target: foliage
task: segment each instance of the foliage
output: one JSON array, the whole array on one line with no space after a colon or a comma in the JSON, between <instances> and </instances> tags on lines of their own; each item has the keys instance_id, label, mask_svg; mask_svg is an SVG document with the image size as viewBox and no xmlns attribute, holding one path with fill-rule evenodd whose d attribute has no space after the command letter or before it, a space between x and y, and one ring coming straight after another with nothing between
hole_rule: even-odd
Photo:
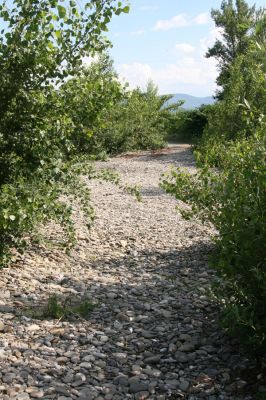
<instances>
[{"instance_id":1,"label":"foliage","mask_svg":"<svg viewBox=\"0 0 266 400\"><path fill-rule=\"evenodd\" d=\"M214 105L208 117L208 123L195 154L200 168L197 173L191 175L181 170L175 171L163 179L162 184L166 191L187 203L190 207L181 211L186 218L195 215L208 220L216 227L218 234L215 240L217 246L212 258L212 264L216 266L221 279L214 288L214 292L221 301L223 309L223 324L226 330L235 336L246 345L249 350L266 352L266 267L265 262L266 220L265 216L266 204L266 152L265 131L266 127L265 44L265 14L261 11L255 27L251 21L249 33L245 38L245 56L240 52L233 57L226 67L229 75L223 84L223 98Z\"/></svg>"},{"instance_id":2,"label":"foliage","mask_svg":"<svg viewBox=\"0 0 266 400\"><path fill-rule=\"evenodd\" d=\"M172 95L158 95L158 88L150 81L144 91L138 88L131 91L125 92L123 100L113 109L109 119L107 120L106 127L102 132L103 142L103 147L107 149L109 153L115 153L123 151L129 151L141 149L154 149L162 147L165 144L167 123L171 112L179 108L180 103L176 103L169 106L165 105Z\"/></svg>"},{"instance_id":3,"label":"foliage","mask_svg":"<svg viewBox=\"0 0 266 400\"><path fill-rule=\"evenodd\" d=\"M76 153L99 154L108 150L108 144L103 143L102 132L106 127L109 116L112 111L123 98L124 94L124 88L118 80L117 75L113 68L113 63L107 53L103 53L87 67L83 67L79 76L74 77L63 84L60 90L60 94L64 110L73 123L73 127L70 139L73 145L73 149Z\"/></svg>"},{"instance_id":4,"label":"foliage","mask_svg":"<svg viewBox=\"0 0 266 400\"><path fill-rule=\"evenodd\" d=\"M206 55L208 57L214 57L217 59L220 72L216 83L224 89L230 78L230 73L229 69L234 59L240 55L244 55L248 46L250 33L254 26L256 20L254 7L250 8L244 0L223 0L221 6L220 10L212 9L212 17L215 21L216 27L220 29L222 39L217 39L214 45L208 51ZM223 98L223 90L217 94L219 99Z\"/></svg>"},{"instance_id":5,"label":"foliage","mask_svg":"<svg viewBox=\"0 0 266 400\"><path fill-rule=\"evenodd\" d=\"M166 138L169 121L181 104L180 102L170 105L166 105L171 96L159 96L157 87L150 81L145 91L138 88L131 91L119 82L108 54L104 54L88 67L82 69L81 75L66 82L60 89L64 111L72 122L74 128L70 139L75 152L89 154L112 154L127 151L162 147Z\"/></svg>"},{"instance_id":6,"label":"foliage","mask_svg":"<svg viewBox=\"0 0 266 400\"><path fill-rule=\"evenodd\" d=\"M216 291L225 302L225 323L227 328L238 334L241 330L243 340L254 346L260 346L266 350L266 289L265 250L266 226L265 222L266 198L266 170L265 165L266 146L261 133L258 132L253 138L241 140L235 145L228 146L222 154L224 168L221 172L212 171L207 166L194 175L181 171L173 172L171 178L163 180L162 184L167 192L182 200L191 206L190 214L195 214L212 222L219 232L216 239L217 249L213 262L223 279L222 286L217 287ZM188 212L184 211L185 216L188 217Z\"/></svg>"},{"instance_id":7,"label":"foliage","mask_svg":"<svg viewBox=\"0 0 266 400\"><path fill-rule=\"evenodd\" d=\"M73 303L73 301L69 298L60 301L58 297L54 293L48 300L47 306L43 309L43 318L64 319L68 318L74 315L80 316L84 318L88 317L89 313L93 310L95 306L92 302L87 299L82 300L78 303Z\"/></svg>"},{"instance_id":8,"label":"foliage","mask_svg":"<svg viewBox=\"0 0 266 400\"><path fill-rule=\"evenodd\" d=\"M213 107L212 105L203 105L198 108L190 110L179 110L175 113L169 116L168 121L167 131L168 135L168 140L175 141L184 141L187 143L192 143L197 142L200 137L202 136L204 129L207 124L208 119L208 115L210 114Z\"/></svg>"},{"instance_id":9,"label":"foliage","mask_svg":"<svg viewBox=\"0 0 266 400\"><path fill-rule=\"evenodd\" d=\"M64 108L59 89L66 77L79 73L83 57L92 55L103 50L108 44L102 35L114 13L128 12L128 6L123 6L122 2L93 0L87 2L82 10L74 0L67 0L62 4L57 0L13 0L10 8L5 0L0 6L0 21L2 29L0 36L0 160L0 259L1 265L7 263L13 248L21 250L25 244L25 237L33 231L35 225L45 222L49 219L55 219L62 224L68 237L68 243L72 243L74 239L71 217L71 207L63 204L60 200L66 192L72 197L81 199L84 212L90 217L89 193L82 179L77 178L76 161L72 159L75 153L73 137L74 121Z\"/></svg>"},{"instance_id":10,"label":"foliage","mask_svg":"<svg viewBox=\"0 0 266 400\"><path fill-rule=\"evenodd\" d=\"M86 3L84 10L78 11L78 6L74 0L66 1L67 9L56 0L32 1L13 0L13 8L9 9L5 2L0 8L0 18L5 22L0 41L0 95L1 99L0 112L0 169L6 173L2 180L7 180L15 163L30 170L37 168L44 162L68 155L72 148L69 137L73 127L73 122L65 112L55 89L55 84L59 85L65 77L79 72L83 56L92 55L106 47L106 43L101 33L106 30L112 14L129 10L121 8L121 1L118 8L113 5L113 1L106 1L94 0Z\"/></svg>"},{"instance_id":11,"label":"foliage","mask_svg":"<svg viewBox=\"0 0 266 400\"><path fill-rule=\"evenodd\" d=\"M0 252L1 265L5 265L9 260L11 255L10 251L14 248L22 252L26 244L25 231L28 235L32 233L35 227L50 220L54 220L61 224L64 231L65 240L62 245L67 248L75 243L74 227L71 218L71 203L74 201L79 204L86 220L87 225L89 226L94 216L92 208L90 205L90 192L85 182L81 179L81 175L96 176L90 164L86 163L82 163L82 169L74 159L70 162L65 162L58 160L55 165L45 165L31 173L24 174L24 169L16 177L12 182L2 185L0 197L0 237L1 241ZM64 196L68 197L68 205L61 200Z\"/></svg>"},{"instance_id":12,"label":"foliage","mask_svg":"<svg viewBox=\"0 0 266 400\"><path fill-rule=\"evenodd\" d=\"M266 69L265 67L266 41L261 42L251 39L245 56L241 55L234 60L229 69L231 78L227 84L224 91L224 98L220 101L216 103L208 117L208 123L203 135L203 138L200 144L199 159L203 164L208 163L212 165L222 167L223 161L223 155L228 145L228 141L236 141L253 136L255 130L260 127L266 114L266 92L265 77Z\"/></svg>"}]
</instances>

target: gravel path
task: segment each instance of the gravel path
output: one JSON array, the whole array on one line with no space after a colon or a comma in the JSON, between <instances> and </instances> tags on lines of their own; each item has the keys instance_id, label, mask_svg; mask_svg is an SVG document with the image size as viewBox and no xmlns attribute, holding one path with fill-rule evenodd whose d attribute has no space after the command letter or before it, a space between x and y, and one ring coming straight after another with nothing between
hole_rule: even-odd
<instances>
[{"instance_id":1,"label":"gravel path","mask_svg":"<svg viewBox=\"0 0 266 400\"><path fill-rule=\"evenodd\" d=\"M158 153L147 153L114 158L107 162L96 164L119 171L125 183L141 185L142 202L138 202L132 197L109 183L89 182L97 216L95 223L90 232L86 231L82 216L76 209L76 222L79 240L77 246L68 256L59 250L41 247L31 249L13 266L1 271L0 290L0 399L78 399L82 400L171 399L246 400L254 397L243 394L248 392L246 382L239 378L241 371L252 367L252 362L239 355L218 327L217 319L218 309L208 298L207 292L214 273L205 266L212 230L196 221L184 221L176 211L176 201L158 187L159 178L172 164L193 169L194 165L188 145L178 145ZM74 311L67 319L40 318L43 307L53 295L69 303L82 304L87 297L94 306L86 318L78 317Z\"/></svg>"}]
</instances>

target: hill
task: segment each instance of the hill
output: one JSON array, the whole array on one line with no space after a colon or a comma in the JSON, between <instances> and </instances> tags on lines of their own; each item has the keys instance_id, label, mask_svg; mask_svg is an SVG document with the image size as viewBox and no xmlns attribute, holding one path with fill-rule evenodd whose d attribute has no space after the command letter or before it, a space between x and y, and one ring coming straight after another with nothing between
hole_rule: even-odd
<instances>
[{"instance_id":1,"label":"hill","mask_svg":"<svg viewBox=\"0 0 266 400\"><path fill-rule=\"evenodd\" d=\"M202 97L198 97L186 94L180 93L176 93L178 94L174 94L172 99L170 99L168 104L169 104L182 100L186 101L185 102L182 107L182 108L187 109L191 109L196 108L202 105L203 104L207 105L209 104L213 104L215 101L212 96Z\"/></svg>"}]
</instances>

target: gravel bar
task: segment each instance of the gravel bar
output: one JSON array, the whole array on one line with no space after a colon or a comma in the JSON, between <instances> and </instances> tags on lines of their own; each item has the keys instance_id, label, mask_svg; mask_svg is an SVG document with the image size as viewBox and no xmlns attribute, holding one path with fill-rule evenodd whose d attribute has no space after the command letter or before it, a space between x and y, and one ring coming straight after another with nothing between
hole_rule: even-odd
<instances>
[{"instance_id":1,"label":"gravel bar","mask_svg":"<svg viewBox=\"0 0 266 400\"><path fill-rule=\"evenodd\" d=\"M120 173L123 183L141 185L142 202L138 202L134 197L108 182L88 180L96 215L95 222L89 232L77 205L75 212L75 222L78 233L78 243L69 255L58 249L43 245L33 246L10 267L0 271L0 399L28 400L33 399L127 400L203 399L210 400L251 400L248 383L242 378L243 372L253 368L252 361L240 354L221 330L218 323L219 309L209 298L208 291L216 273L207 267L208 253L211 247L210 237L216 232L196 220L185 221L176 210L177 201L162 191L158 184L161 175L173 166L185 167L193 173L195 166L189 145L174 145L160 151L126 154L96 164L97 168L110 168ZM86 298L93 309L83 318L73 311L66 319L41 318L40 313L53 295L66 303L83 304ZM59 228L51 224L46 228L48 237L60 235Z\"/></svg>"}]
</instances>

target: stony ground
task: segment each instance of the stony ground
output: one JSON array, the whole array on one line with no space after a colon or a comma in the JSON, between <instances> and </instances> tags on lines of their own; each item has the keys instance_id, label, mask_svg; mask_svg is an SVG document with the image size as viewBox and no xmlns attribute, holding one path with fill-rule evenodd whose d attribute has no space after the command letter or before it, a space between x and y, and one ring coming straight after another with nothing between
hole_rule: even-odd
<instances>
[{"instance_id":1,"label":"stony ground","mask_svg":"<svg viewBox=\"0 0 266 400\"><path fill-rule=\"evenodd\" d=\"M94 226L88 234L81 214L76 210L76 223L78 230L78 244L69 256L56 249L45 247L32 248L13 266L1 271L0 290L0 399L26 400L39 398L64 400L71 399L91 400L162 399L197 399L220 400L253 399L244 380L240 379L241 371L252 367L252 362L239 355L218 327L217 319L218 311L207 295L214 272L207 268L206 261L212 230L196 221L184 221L176 211L176 201L164 193L158 186L160 175L172 165L194 169L193 160L188 146L180 145L159 153L119 157L97 165L112 168L120 173L124 182L141 185L142 202L138 202L132 197L109 183L89 182L97 216ZM70 313L67 318L44 318L44 310L53 297L66 304L83 305L86 309L86 301L95 306L84 318L78 316L75 307L69 306Z\"/></svg>"}]
</instances>

